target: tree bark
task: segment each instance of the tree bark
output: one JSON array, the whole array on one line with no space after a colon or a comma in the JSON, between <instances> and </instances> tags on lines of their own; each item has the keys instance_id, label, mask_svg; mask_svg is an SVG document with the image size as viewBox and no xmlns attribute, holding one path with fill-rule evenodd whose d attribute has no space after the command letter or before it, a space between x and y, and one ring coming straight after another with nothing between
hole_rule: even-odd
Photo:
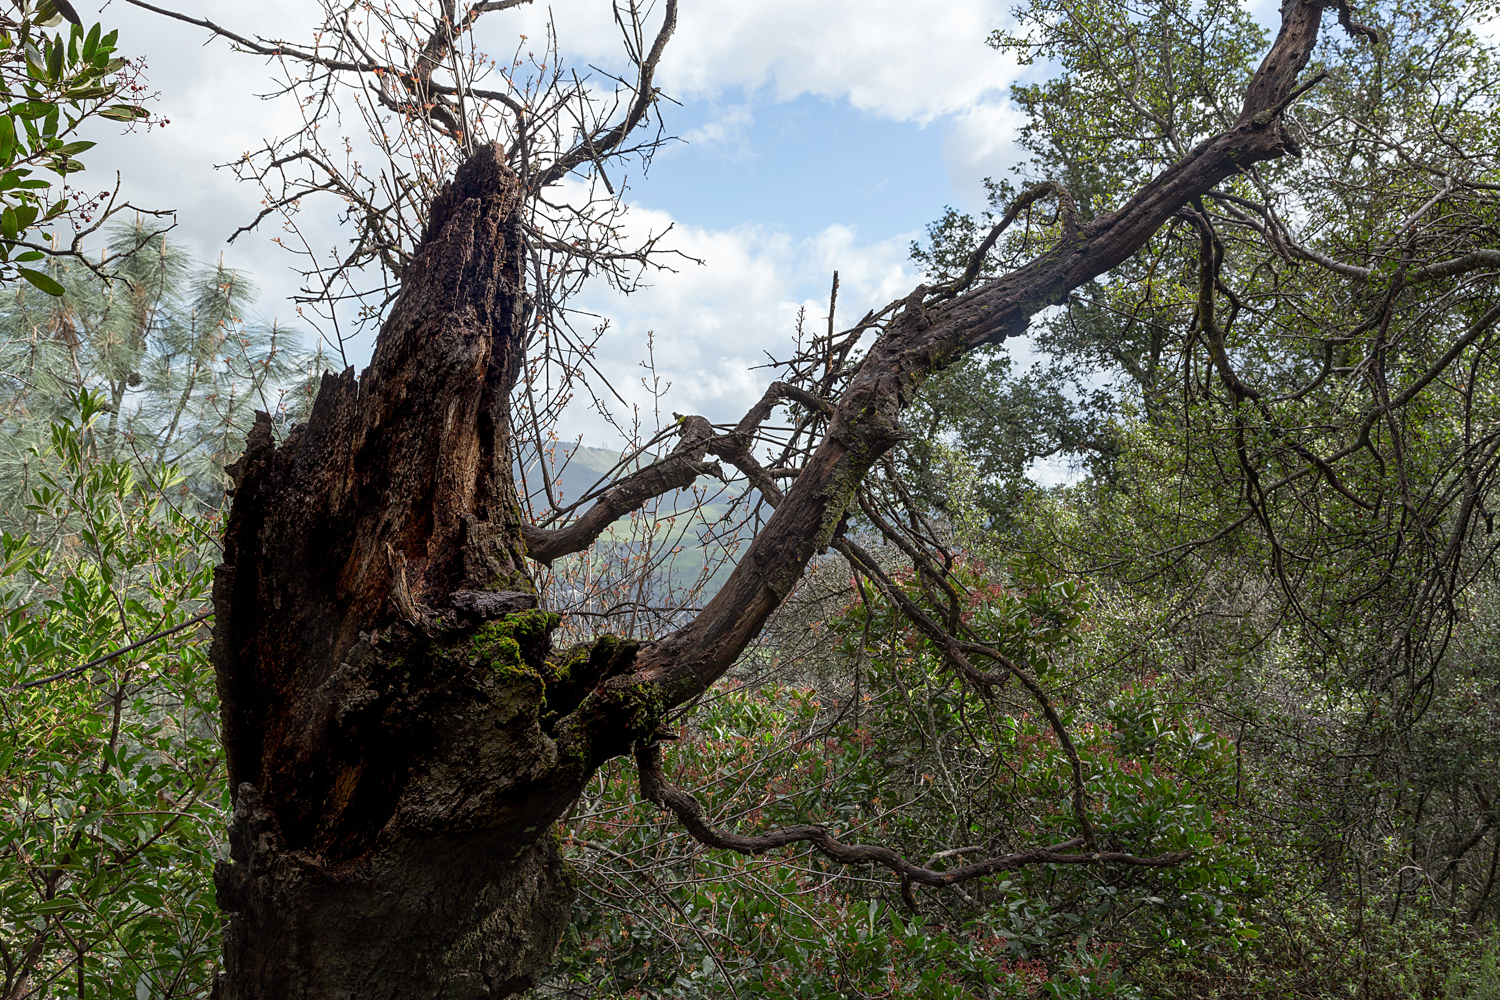
<instances>
[{"instance_id":1,"label":"tree bark","mask_svg":"<svg viewBox=\"0 0 1500 1000\"><path fill-rule=\"evenodd\" d=\"M502 997L518 992L547 964L569 916L572 888L548 826L577 792L583 762L562 766L542 712L551 686L554 716L568 688L545 658L555 617L539 612L523 554L508 435L509 397L521 365L520 285L516 259L518 184L493 149L481 149L432 207L428 231L364 377L326 375L311 417L278 448L262 415L234 472L234 500L215 588L214 658L222 704L223 737L235 800L231 860L216 873L221 905L229 914L220 997ZM574 671L579 676L611 666L607 655Z\"/></svg>"},{"instance_id":2,"label":"tree bark","mask_svg":"<svg viewBox=\"0 0 1500 1000\"><path fill-rule=\"evenodd\" d=\"M675 455L612 489L570 529L523 529L511 474L509 399L523 360L518 212L523 189L494 147L481 148L439 196L369 368L357 383L351 371L325 378L310 418L277 447L262 416L240 463L215 592L214 656L234 803L230 861L216 872L221 905L228 913L222 1000L298 997L507 997L527 988L548 964L570 914L571 884L550 829L598 766L652 733L665 710L697 695L724 674L799 578L811 556L836 539L866 471L902 437L899 414L924 379L978 345L1024 332L1030 316L1134 254L1178 209L1236 171L1294 148L1278 117L1316 40L1323 4L1287 0L1280 35L1251 84L1237 125L1201 144L1115 212L1087 222L1029 265L968 292L917 289L881 335L840 397L828 405L829 432L783 496L768 484L777 508L720 591L687 627L647 647L610 636L563 654L549 649L556 617L538 609L525 558L550 559L589 546L609 522L655 494L691 483L710 453L758 470L746 448L752 426L715 439L705 420L688 419ZM764 421L779 397L773 391L744 423Z\"/></svg>"}]
</instances>

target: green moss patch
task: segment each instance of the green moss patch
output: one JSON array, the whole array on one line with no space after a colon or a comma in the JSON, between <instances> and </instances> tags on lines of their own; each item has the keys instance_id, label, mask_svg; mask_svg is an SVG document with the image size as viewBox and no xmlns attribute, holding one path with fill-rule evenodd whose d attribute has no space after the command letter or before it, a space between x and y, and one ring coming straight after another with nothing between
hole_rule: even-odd
<instances>
[{"instance_id":1,"label":"green moss patch","mask_svg":"<svg viewBox=\"0 0 1500 1000\"><path fill-rule=\"evenodd\" d=\"M560 617L554 613L537 610L528 610L507 615L480 628L471 641L473 653L499 673L517 673L543 679L542 671L548 648L550 633L560 624Z\"/></svg>"}]
</instances>

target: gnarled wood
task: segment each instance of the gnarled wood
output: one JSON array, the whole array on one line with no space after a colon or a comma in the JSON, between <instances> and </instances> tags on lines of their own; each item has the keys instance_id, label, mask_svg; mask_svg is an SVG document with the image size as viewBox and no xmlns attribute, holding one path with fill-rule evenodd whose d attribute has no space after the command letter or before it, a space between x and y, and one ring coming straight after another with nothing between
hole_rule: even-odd
<instances>
[{"instance_id":1,"label":"gnarled wood","mask_svg":"<svg viewBox=\"0 0 1500 1000\"><path fill-rule=\"evenodd\" d=\"M214 658L223 705L223 733L236 800L233 861L217 875L222 904L230 913L222 996L505 996L522 988L549 958L569 911L566 872L542 833L577 791L558 776L556 745L540 725L546 634L556 620L533 620L515 654L481 642L486 621L529 623L515 608L532 603L511 472L508 400L521 364L520 287L515 263L517 183L493 148L479 151L437 199L423 245L363 378L327 375L310 418L278 448L263 417L234 473L236 488L215 590Z\"/></svg>"},{"instance_id":2,"label":"gnarled wood","mask_svg":"<svg viewBox=\"0 0 1500 1000\"><path fill-rule=\"evenodd\" d=\"M810 558L835 540L867 470L901 439L900 414L924 379L979 345L1022 333L1032 315L1133 255L1181 207L1239 169L1292 148L1278 118L1315 43L1324 4L1287 0L1280 36L1251 84L1237 125L1199 145L1116 211L1068 230L1060 244L1023 267L971 290L919 288L906 299L836 401L776 386L738 428L717 438L702 418L686 420L676 453L608 490L574 525L546 531L522 524L511 479L508 400L523 362L517 216L521 187L493 146L478 150L439 197L367 372L326 377L309 421L278 447L262 419L235 474L236 490L215 590L215 656L236 805L232 861L217 873L222 903L230 912L220 997L504 997L525 988L548 961L568 914L569 881L547 831L599 765L652 733L663 712L703 691L727 670L800 577ZM687 627L646 647L609 638L549 661L553 615L530 609L526 546L542 561L589 545L615 517L702 474L707 453L746 469L776 508L720 592ZM748 451L756 427L787 397L828 416L829 432L783 495ZM1044 851L995 863L1077 863L1074 856Z\"/></svg>"}]
</instances>

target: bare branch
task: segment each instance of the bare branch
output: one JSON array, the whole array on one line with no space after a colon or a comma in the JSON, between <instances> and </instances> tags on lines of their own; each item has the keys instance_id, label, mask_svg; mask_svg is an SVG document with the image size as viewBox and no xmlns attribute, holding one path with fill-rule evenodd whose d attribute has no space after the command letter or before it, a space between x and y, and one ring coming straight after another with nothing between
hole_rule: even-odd
<instances>
[{"instance_id":1,"label":"bare branch","mask_svg":"<svg viewBox=\"0 0 1500 1000\"><path fill-rule=\"evenodd\" d=\"M700 415L681 418L679 425L681 440L666 459L649 465L617 482L604 492L583 517L562 529L546 529L525 525L522 530L530 558L548 564L563 555L588 549L618 518L638 509L650 499L691 485L702 475L723 476L717 465L706 465L702 462L712 431L710 423Z\"/></svg>"},{"instance_id":2,"label":"bare branch","mask_svg":"<svg viewBox=\"0 0 1500 1000\"><path fill-rule=\"evenodd\" d=\"M677 22L677 0L667 0L663 21L649 54L639 63L639 76L635 88L635 97L627 114L619 123L598 135L585 132L580 142L571 150L563 154L545 171L539 175L535 183L539 188L553 184L583 163L615 151L629 134L642 122L647 111L656 98L656 90L653 83L655 71L667 44L675 30Z\"/></svg>"},{"instance_id":3,"label":"bare branch","mask_svg":"<svg viewBox=\"0 0 1500 1000\"><path fill-rule=\"evenodd\" d=\"M831 860L843 864L876 864L920 885L944 887L1038 864L1089 865L1117 864L1141 867L1164 868L1181 864L1191 857L1191 851L1179 851L1145 857L1114 851L1070 853L1084 842L1079 837L1054 845L993 857L940 872L914 865L887 847L844 843L833 837L824 827L812 825L787 827L754 836L743 836L717 829L705 820L701 806L693 795L669 783L663 775L660 742L641 742L635 750L642 796L675 815L694 839L711 847L752 856L799 843L808 843Z\"/></svg>"},{"instance_id":4,"label":"bare branch","mask_svg":"<svg viewBox=\"0 0 1500 1000\"><path fill-rule=\"evenodd\" d=\"M956 294L968 288L979 275L986 257L999 238L1025 209L1047 195L1052 195L1058 200L1058 209L1063 225L1062 240L1066 242L1074 239L1078 230L1078 221L1075 203L1067 188L1055 181L1047 181L1038 184L1021 193L1012 203L1001 221L994 226L973 254L963 275L952 283L939 289L950 295Z\"/></svg>"},{"instance_id":5,"label":"bare branch","mask_svg":"<svg viewBox=\"0 0 1500 1000\"><path fill-rule=\"evenodd\" d=\"M76 676L86 671L132 651L205 621L214 614L213 609L209 609L173 627L147 636L137 641L79 665L44 677L28 681L15 685L7 690L16 691L33 688Z\"/></svg>"}]
</instances>

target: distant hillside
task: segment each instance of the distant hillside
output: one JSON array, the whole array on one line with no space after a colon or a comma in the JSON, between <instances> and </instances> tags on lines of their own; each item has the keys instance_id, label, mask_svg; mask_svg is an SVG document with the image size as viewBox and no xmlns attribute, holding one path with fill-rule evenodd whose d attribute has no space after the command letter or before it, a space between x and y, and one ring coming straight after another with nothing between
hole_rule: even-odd
<instances>
[{"instance_id":1,"label":"distant hillside","mask_svg":"<svg viewBox=\"0 0 1500 1000\"><path fill-rule=\"evenodd\" d=\"M623 456L622 452L610 449L558 444L554 460L549 471L554 484L554 497L564 506L575 502L597 486L602 485L599 480L613 470L617 476L626 470L616 470ZM533 465L524 470L525 488L534 499L537 507L546 507L546 502L541 469ZM647 459L637 460L638 465L646 464ZM522 480L518 466L518 488ZM705 477L704 484L712 481Z\"/></svg>"},{"instance_id":2,"label":"distant hillside","mask_svg":"<svg viewBox=\"0 0 1500 1000\"><path fill-rule=\"evenodd\" d=\"M554 496L563 505L571 504L582 497L619 463L623 453L616 450L559 444L554 453L555 460L547 472L553 480ZM534 464L524 470L525 489L535 498L536 507L547 506L543 484L543 471ZM518 468L518 488L522 481L522 470Z\"/></svg>"},{"instance_id":3,"label":"distant hillside","mask_svg":"<svg viewBox=\"0 0 1500 1000\"><path fill-rule=\"evenodd\" d=\"M617 450L558 444L549 471L553 481L553 494L559 504L567 507L601 485L600 479L612 472L617 476L626 470L616 468L624 455ZM703 553L689 540L683 551L672 560L675 572L691 577L702 564ZM538 511L547 509L541 470L534 464L524 470L524 487L531 495ZM662 511L669 514L677 502L682 502L684 511L692 501L691 495L678 492L663 497ZM703 513L711 520L726 512L728 498L720 496L718 502L704 505ZM703 597L711 596L727 577L732 565L721 566ZM605 536L623 540L616 532L630 530L628 521L621 521ZM701 477L700 484L717 485L710 477ZM520 488L523 478L518 465L517 482ZM741 529L741 541L748 541L748 533Z\"/></svg>"}]
</instances>

